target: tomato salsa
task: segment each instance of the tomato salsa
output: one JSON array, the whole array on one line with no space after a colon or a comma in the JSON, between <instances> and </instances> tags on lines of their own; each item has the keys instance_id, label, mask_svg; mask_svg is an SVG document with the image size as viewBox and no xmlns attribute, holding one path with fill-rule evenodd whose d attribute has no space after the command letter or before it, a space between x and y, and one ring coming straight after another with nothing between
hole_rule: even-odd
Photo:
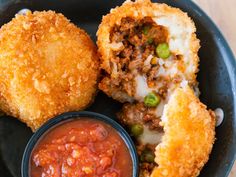
<instances>
[{"instance_id":1,"label":"tomato salsa","mask_svg":"<svg viewBox=\"0 0 236 177\"><path fill-rule=\"evenodd\" d=\"M73 120L60 125L51 130L42 137L32 152L30 166L30 173L31 177L132 177L132 160L128 149L124 141L113 127L101 121L89 118L83 118L81 119Z\"/></svg>"}]
</instances>

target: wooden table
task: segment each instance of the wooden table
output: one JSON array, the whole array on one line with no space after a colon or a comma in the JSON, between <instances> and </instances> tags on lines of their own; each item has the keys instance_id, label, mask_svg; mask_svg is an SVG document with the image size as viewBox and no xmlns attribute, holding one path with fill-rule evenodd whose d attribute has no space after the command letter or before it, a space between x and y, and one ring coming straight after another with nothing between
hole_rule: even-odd
<instances>
[{"instance_id":1,"label":"wooden table","mask_svg":"<svg viewBox=\"0 0 236 177\"><path fill-rule=\"evenodd\" d=\"M210 16L220 29L227 40L235 56L236 56L236 0L192 0L197 4ZM236 161L234 165L234 166L229 176L230 177L236 177Z\"/></svg>"},{"instance_id":2,"label":"wooden table","mask_svg":"<svg viewBox=\"0 0 236 177\"><path fill-rule=\"evenodd\" d=\"M236 56L236 0L192 0L197 4L210 16L220 29L230 45L233 51L235 56Z\"/></svg>"}]
</instances>

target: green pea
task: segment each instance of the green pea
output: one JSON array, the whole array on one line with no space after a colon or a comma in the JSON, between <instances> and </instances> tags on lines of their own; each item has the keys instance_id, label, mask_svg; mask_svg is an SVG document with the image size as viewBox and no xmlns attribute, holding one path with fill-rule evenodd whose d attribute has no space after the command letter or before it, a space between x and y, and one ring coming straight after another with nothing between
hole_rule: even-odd
<instances>
[{"instance_id":1,"label":"green pea","mask_svg":"<svg viewBox=\"0 0 236 177\"><path fill-rule=\"evenodd\" d=\"M155 157L153 153L147 153L145 159L146 161L150 163L154 162Z\"/></svg>"},{"instance_id":2,"label":"green pea","mask_svg":"<svg viewBox=\"0 0 236 177\"><path fill-rule=\"evenodd\" d=\"M146 97L145 95L144 102L145 106L150 107L155 107L159 104L161 100L159 96L154 93L149 93Z\"/></svg>"},{"instance_id":3,"label":"green pea","mask_svg":"<svg viewBox=\"0 0 236 177\"><path fill-rule=\"evenodd\" d=\"M148 26L144 26L143 30L142 31L144 35L147 35L150 29L150 27Z\"/></svg>"},{"instance_id":4,"label":"green pea","mask_svg":"<svg viewBox=\"0 0 236 177\"><path fill-rule=\"evenodd\" d=\"M152 38L148 38L147 43L149 44L153 43L153 39Z\"/></svg>"},{"instance_id":5,"label":"green pea","mask_svg":"<svg viewBox=\"0 0 236 177\"><path fill-rule=\"evenodd\" d=\"M151 163L154 162L155 156L154 152L153 152L150 150L145 149L142 153L140 159L142 162L147 162Z\"/></svg>"},{"instance_id":6,"label":"green pea","mask_svg":"<svg viewBox=\"0 0 236 177\"><path fill-rule=\"evenodd\" d=\"M159 57L163 59L167 59L170 55L171 54L169 48L168 44L166 43L160 43L162 44L158 44L158 46L156 48L156 53Z\"/></svg>"},{"instance_id":7,"label":"green pea","mask_svg":"<svg viewBox=\"0 0 236 177\"><path fill-rule=\"evenodd\" d=\"M143 132L143 126L140 124L133 124L131 127L131 134L136 137L140 136Z\"/></svg>"}]
</instances>

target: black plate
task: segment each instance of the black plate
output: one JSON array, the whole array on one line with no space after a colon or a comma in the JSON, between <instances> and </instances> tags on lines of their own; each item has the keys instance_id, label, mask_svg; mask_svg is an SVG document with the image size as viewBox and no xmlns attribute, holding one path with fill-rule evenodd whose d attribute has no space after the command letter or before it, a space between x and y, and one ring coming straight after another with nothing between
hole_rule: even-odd
<instances>
[{"instance_id":1,"label":"black plate","mask_svg":"<svg viewBox=\"0 0 236 177\"><path fill-rule=\"evenodd\" d=\"M198 75L198 79L200 83L201 99L210 108L214 109L218 107L224 108L225 118L223 124L217 128L217 139L215 144L209 161L201 173L200 177L227 177L235 158L236 142L236 68L235 59L227 43L219 31L209 18L190 0L180 0L176 1L170 0L161 0L160 2L164 2L170 5L178 7L187 12L192 17L196 24L197 28L197 34L201 41L201 47L199 55L201 59L200 66L200 71ZM123 1L117 0L52 0L48 1L44 0L36 1L38 0L0 0L0 25L10 21L13 16L22 8L28 8L32 10L54 10L62 13L73 22L88 32L94 41L96 40L95 33L103 15L109 12L110 8L120 5ZM9 177L20 177L20 167L23 150L27 142L32 135L30 129L16 119L3 116L0 120L0 176ZM115 113L119 110L121 105L105 96L105 95L99 92L94 104L88 109L115 118Z\"/></svg>"}]
</instances>

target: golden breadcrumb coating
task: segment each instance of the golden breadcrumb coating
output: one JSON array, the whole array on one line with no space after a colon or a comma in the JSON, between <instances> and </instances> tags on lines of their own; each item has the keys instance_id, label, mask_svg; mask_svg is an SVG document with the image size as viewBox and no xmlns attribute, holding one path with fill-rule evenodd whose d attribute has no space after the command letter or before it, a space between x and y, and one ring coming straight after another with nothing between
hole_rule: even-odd
<instances>
[{"instance_id":1,"label":"golden breadcrumb coating","mask_svg":"<svg viewBox=\"0 0 236 177\"><path fill-rule=\"evenodd\" d=\"M17 15L8 23L1 27L0 32L0 108L9 115L17 117L28 125L34 131L46 121L54 116L67 111L80 110L84 108L93 100L97 87L97 79L99 72L99 65L96 47L86 32L77 27L61 14L58 14L52 11L44 11L40 12L28 13L25 15Z\"/></svg>"},{"instance_id":2,"label":"golden breadcrumb coating","mask_svg":"<svg viewBox=\"0 0 236 177\"><path fill-rule=\"evenodd\" d=\"M162 124L165 132L161 143L157 146L155 154L157 166L153 171L151 177L192 177L197 176L209 157L215 138L215 114L211 111L207 111L206 106L200 102L188 85L192 88L197 85L196 74L198 71L198 65L199 59L197 54L200 47L199 41L196 36L196 28L191 18L185 13L179 9L171 7L165 4L153 3L149 0L137 0L133 2L128 0L121 6L112 9L108 15L104 16L97 32L97 43L101 61L101 68L105 70L106 74L99 84L99 88L108 95L121 102L131 102L135 101L142 102L142 99L136 99L137 92L139 97L145 97L154 87L149 86L145 74L139 76L134 80L130 79L133 83L130 87L136 87L135 94L128 93L129 89L124 90L119 84L111 84L111 81L122 79L119 75L119 66L116 61L117 53L118 48L122 48L123 41L117 40L117 42L112 41L111 34L114 26L120 26L123 19L127 17L139 21L147 17L151 18L156 24L165 27L168 31L168 37L167 41L170 51L176 56L182 56L177 60L182 62L181 65L175 65L173 60L166 60L161 63L169 62L174 66L169 69L166 65L164 71L160 72L161 64L160 64L158 72L161 76L171 77L177 73L183 78L178 85L173 79L168 90L168 98L164 101L168 103L164 108L164 113L162 117ZM157 80L157 85L161 82ZM144 176L149 175L145 173Z\"/></svg>"},{"instance_id":3,"label":"golden breadcrumb coating","mask_svg":"<svg viewBox=\"0 0 236 177\"><path fill-rule=\"evenodd\" d=\"M188 15L179 9L171 7L165 4L153 3L149 0L137 0L134 2L127 0L119 7L111 9L110 13L103 17L102 21L97 32L98 41L97 39L98 50L100 55L101 61L101 68L105 70L112 79L116 79L117 73L115 65L111 60L114 56L114 52L113 50L116 45L111 43L110 34L113 27L121 24L121 19L126 17L130 17L137 20L141 20L145 17L150 17L159 25L165 26L168 30L169 34L168 41L171 51L177 55L182 55L184 64L183 68L184 72L184 76L187 81L193 85L196 85L196 74L198 71L198 65L199 59L197 53L200 47L199 41L195 35L196 29L194 23ZM109 85L105 77L99 85L99 88L105 92L108 95L121 102L130 100L127 94L123 93ZM180 71L182 69L178 68L176 69Z\"/></svg>"},{"instance_id":4,"label":"golden breadcrumb coating","mask_svg":"<svg viewBox=\"0 0 236 177\"><path fill-rule=\"evenodd\" d=\"M175 90L168 103L164 108L164 112L162 118L162 123L164 127L164 135L161 143L156 148L155 156L156 155L155 161L159 165L154 170L151 177L194 177L199 175L200 171L204 165L208 160L215 138L215 114L211 111L207 111L206 106L200 102L198 98L194 94L192 90L188 87L184 88L179 88Z\"/></svg>"}]
</instances>

